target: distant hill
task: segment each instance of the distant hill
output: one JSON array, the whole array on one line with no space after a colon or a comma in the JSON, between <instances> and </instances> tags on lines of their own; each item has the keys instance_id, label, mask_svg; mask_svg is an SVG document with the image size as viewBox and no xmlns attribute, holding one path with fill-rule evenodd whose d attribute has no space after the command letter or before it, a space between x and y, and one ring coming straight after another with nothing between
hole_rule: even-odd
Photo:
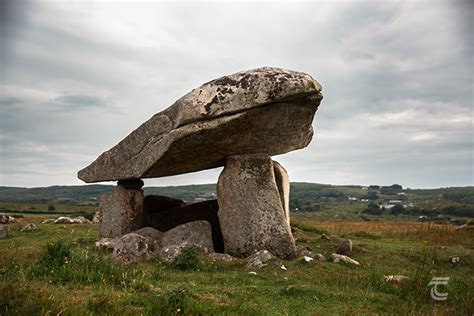
<instances>
[{"instance_id":1,"label":"distant hill","mask_svg":"<svg viewBox=\"0 0 474 316\"><path fill-rule=\"evenodd\" d=\"M379 200L400 199L412 202L422 202L444 200L474 204L474 187L460 187L433 189L402 189L387 187L372 188L356 185L334 185L298 182L291 183L290 200L292 208L308 211L317 210L319 204L338 202L358 201L368 199ZM57 186L33 188L7 187L0 187L0 202L17 203L73 203L97 201L98 196L112 192L113 185L82 185L80 186ZM202 197L210 198L215 197L215 184L201 184L195 185L156 187L144 187L145 195L151 194L162 195L183 199L188 202L193 202L195 198ZM371 196L370 192L376 195Z\"/></svg>"}]
</instances>

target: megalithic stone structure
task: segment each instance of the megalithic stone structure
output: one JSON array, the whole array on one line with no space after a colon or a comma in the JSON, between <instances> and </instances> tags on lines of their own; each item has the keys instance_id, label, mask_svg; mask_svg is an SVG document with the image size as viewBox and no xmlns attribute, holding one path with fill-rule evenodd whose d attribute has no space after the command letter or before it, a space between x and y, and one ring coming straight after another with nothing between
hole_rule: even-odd
<instances>
[{"instance_id":1,"label":"megalithic stone structure","mask_svg":"<svg viewBox=\"0 0 474 316\"><path fill-rule=\"evenodd\" d=\"M312 121L322 98L321 85L308 74L281 69L265 67L241 72L216 79L204 84L185 95L168 108L156 114L140 126L118 144L102 154L92 163L77 174L84 182L120 181L119 186L112 195L101 199L101 226L101 235L122 234L139 225L143 217L143 197L140 188L125 186L141 179L175 175L223 166L225 167L218 184L218 214L226 251L237 251L248 253L267 248L282 257L291 256L294 251L294 241L289 228L289 188L288 175L282 166L271 160L271 156L307 147L313 135ZM239 218L246 225L235 226L228 217ZM255 230L259 226L266 226L258 235ZM265 225L264 220L269 220L272 224ZM133 225L126 226L127 221L132 221Z\"/></svg>"}]
</instances>

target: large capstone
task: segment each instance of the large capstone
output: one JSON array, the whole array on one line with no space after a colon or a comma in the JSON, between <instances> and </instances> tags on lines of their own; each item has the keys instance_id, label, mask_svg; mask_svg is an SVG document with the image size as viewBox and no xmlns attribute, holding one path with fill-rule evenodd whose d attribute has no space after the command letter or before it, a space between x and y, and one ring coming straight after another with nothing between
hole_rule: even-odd
<instances>
[{"instance_id":1,"label":"large capstone","mask_svg":"<svg viewBox=\"0 0 474 316\"><path fill-rule=\"evenodd\" d=\"M242 254L249 255L260 250L267 250L280 257L290 257L296 254L295 241L291 233L289 222L286 216L278 188L275 180L274 167L271 158L264 154L242 155L229 157L223 170L219 177L217 189L219 208L218 214L226 252L233 254Z\"/></svg>"},{"instance_id":2,"label":"large capstone","mask_svg":"<svg viewBox=\"0 0 474 316\"><path fill-rule=\"evenodd\" d=\"M240 154L250 154L263 153L269 156L279 154L306 147L312 139L313 132L312 125L313 118L322 97L320 84L310 76L303 73L274 68L260 68L222 77L207 83L193 90L178 100L168 108L149 119L114 147L101 155L90 165L79 172L78 177L86 182L108 181L169 176L223 166L227 157Z\"/></svg>"}]
</instances>

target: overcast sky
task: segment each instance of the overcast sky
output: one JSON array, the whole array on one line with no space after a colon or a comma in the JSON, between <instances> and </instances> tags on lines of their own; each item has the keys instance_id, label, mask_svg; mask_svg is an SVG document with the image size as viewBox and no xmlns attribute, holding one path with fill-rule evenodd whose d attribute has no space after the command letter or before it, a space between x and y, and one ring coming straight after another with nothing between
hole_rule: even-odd
<instances>
[{"instance_id":1,"label":"overcast sky","mask_svg":"<svg viewBox=\"0 0 474 316\"><path fill-rule=\"evenodd\" d=\"M76 173L154 114L164 109L190 90L214 78L242 70L266 66L279 67L308 73L322 84L324 97L314 122L315 136L308 148L274 157L287 168L291 180L335 184L386 184L399 183L410 188L473 185L473 4L469 1L324 1L297 3L249 3L71 2L33 2L0 0L1 23L0 168L0 185L33 187L60 184L81 184ZM146 185L171 185L216 182L221 168L187 175L148 180Z\"/></svg>"}]
</instances>

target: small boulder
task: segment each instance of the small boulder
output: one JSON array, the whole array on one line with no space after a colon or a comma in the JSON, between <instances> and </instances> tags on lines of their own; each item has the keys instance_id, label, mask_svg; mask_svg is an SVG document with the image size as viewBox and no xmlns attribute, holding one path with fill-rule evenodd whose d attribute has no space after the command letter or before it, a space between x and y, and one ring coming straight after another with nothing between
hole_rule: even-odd
<instances>
[{"instance_id":1,"label":"small boulder","mask_svg":"<svg viewBox=\"0 0 474 316\"><path fill-rule=\"evenodd\" d=\"M78 216L74 218L72 218L73 223L82 224L86 224L84 223L91 224L92 224L92 222L86 218L82 216Z\"/></svg>"},{"instance_id":2,"label":"small boulder","mask_svg":"<svg viewBox=\"0 0 474 316\"><path fill-rule=\"evenodd\" d=\"M158 250L160 247L161 242L161 238L162 238L164 233L154 228L150 227L145 227L140 229L133 232L134 233L143 237L147 240L147 243L150 248L150 250Z\"/></svg>"},{"instance_id":3,"label":"small boulder","mask_svg":"<svg viewBox=\"0 0 474 316\"><path fill-rule=\"evenodd\" d=\"M384 275L383 278L384 282L387 283L392 284L398 287L399 286L404 283L406 283L409 279L408 277L400 275L387 275L389 276Z\"/></svg>"},{"instance_id":4,"label":"small boulder","mask_svg":"<svg viewBox=\"0 0 474 316\"><path fill-rule=\"evenodd\" d=\"M347 240L342 241L336 251L337 254L346 255L348 255L351 251L352 253L352 245L353 245L351 240L347 239Z\"/></svg>"},{"instance_id":5,"label":"small boulder","mask_svg":"<svg viewBox=\"0 0 474 316\"><path fill-rule=\"evenodd\" d=\"M309 263L314 260L312 257L307 256L303 256L303 260L308 263Z\"/></svg>"},{"instance_id":6,"label":"small boulder","mask_svg":"<svg viewBox=\"0 0 474 316\"><path fill-rule=\"evenodd\" d=\"M320 261L326 261L326 260L325 256L320 253L316 253L313 258L314 259Z\"/></svg>"},{"instance_id":7,"label":"small boulder","mask_svg":"<svg viewBox=\"0 0 474 316\"><path fill-rule=\"evenodd\" d=\"M10 216L8 216L8 223L16 223L17 221L14 217Z\"/></svg>"},{"instance_id":8,"label":"small boulder","mask_svg":"<svg viewBox=\"0 0 474 316\"><path fill-rule=\"evenodd\" d=\"M9 217L8 215L0 214L0 224L8 224L9 222Z\"/></svg>"},{"instance_id":9,"label":"small boulder","mask_svg":"<svg viewBox=\"0 0 474 316\"><path fill-rule=\"evenodd\" d=\"M161 238L161 248L169 248L173 246L196 245L202 247L205 253L210 252L214 252L211 227L210 223L207 221L193 221L178 226L164 233Z\"/></svg>"},{"instance_id":10,"label":"small boulder","mask_svg":"<svg viewBox=\"0 0 474 316\"><path fill-rule=\"evenodd\" d=\"M335 253L331 255L331 257L332 261L337 263L338 262L350 263L351 264L360 265L360 262L345 255L337 254Z\"/></svg>"},{"instance_id":11,"label":"small boulder","mask_svg":"<svg viewBox=\"0 0 474 316\"><path fill-rule=\"evenodd\" d=\"M94 215L92 221L93 224L99 224L100 220L100 213L98 210Z\"/></svg>"},{"instance_id":12,"label":"small boulder","mask_svg":"<svg viewBox=\"0 0 474 316\"><path fill-rule=\"evenodd\" d=\"M456 265L460 263L460 257L458 256L452 256L449 261L452 265Z\"/></svg>"},{"instance_id":13,"label":"small boulder","mask_svg":"<svg viewBox=\"0 0 474 316\"><path fill-rule=\"evenodd\" d=\"M0 239L1 239L5 238L8 234L10 229L10 226L5 224L0 224Z\"/></svg>"},{"instance_id":14,"label":"small boulder","mask_svg":"<svg viewBox=\"0 0 474 316\"><path fill-rule=\"evenodd\" d=\"M46 219L41 222L43 224L54 223L55 221L55 219Z\"/></svg>"},{"instance_id":15,"label":"small boulder","mask_svg":"<svg viewBox=\"0 0 474 316\"><path fill-rule=\"evenodd\" d=\"M146 238L137 234L133 233L129 233L119 238L114 242L114 246L112 256L113 259L119 262L126 263L135 262L141 259L145 259L149 258L148 246Z\"/></svg>"},{"instance_id":16,"label":"small boulder","mask_svg":"<svg viewBox=\"0 0 474 316\"><path fill-rule=\"evenodd\" d=\"M172 245L164 247L161 248L159 252L159 257L164 260L168 262L170 262L174 261L176 257L180 254L182 250L188 244L182 244L178 245Z\"/></svg>"},{"instance_id":17,"label":"small boulder","mask_svg":"<svg viewBox=\"0 0 474 316\"><path fill-rule=\"evenodd\" d=\"M341 238L335 235L327 236L327 235L323 233L320 239L322 240L329 241L340 241L341 239Z\"/></svg>"},{"instance_id":18,"label":"small boulder","mask_svg":"<svg viewBox=\"0 0 474 316\"><path fill-rule=\"evenodd\" d=\"M97 241L96 242L95 244L97 248L105 250L113 250L115 245L116 239L112 238L102 238Z\"/></svg>"},{"instance_id":19,"label":"small boulder","mask_svg":"<svg viewBox=\"0 0 474 316\"><path fill-rule=\"evenodd\" d=\"M208 257L213 260L217 261L230 262L236 260L236 258L228 254L220 253L212 253L208 254Z\"/></svg>"},{"instance_id":20,"label":"small boulder","mask_svg":"<svg viewBox=\"0 0 474 316\"><path fill-rule=\"evenodd\" d=\"M27 231L32 231L37 229L37 226L33 223L30 223L26 224L23 228L22 227L20 231L22 232Z\"/></svg>"},{"instance_id":21,"label":"small boulder","mask_svg":"<svg viewBox=\"0 0 474 316\"><path fill-rule=\"evenodd\" d=\"M62 217L59 217L55 220L54 221L55 224L72 224L76 223L69 217L66 217L60 216Z\"/></svg>"},{"instance_id":22,"label":"small boulder","mask_svg":"<svg viewBox=\"0 0 474 316\"><path fill-rule=\"evenodd\" d=\"M261 250L246 258L247 262L247 268L254 269L259 269L263 267L267 261L272 260L270 259L276 258L267 250Z\"/></svg>"}]
</instances>

